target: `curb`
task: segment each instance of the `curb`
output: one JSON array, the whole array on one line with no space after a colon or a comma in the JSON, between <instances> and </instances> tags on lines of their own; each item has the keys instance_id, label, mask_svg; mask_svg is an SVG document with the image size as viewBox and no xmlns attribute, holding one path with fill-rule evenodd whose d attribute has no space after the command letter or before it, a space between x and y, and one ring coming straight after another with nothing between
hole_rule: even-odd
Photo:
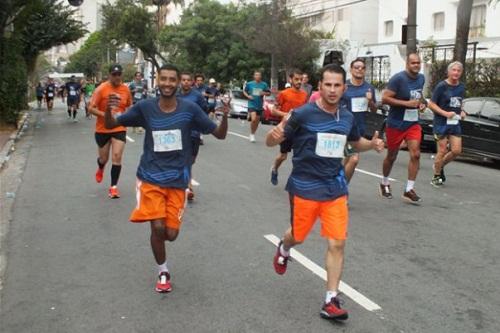
<instances>
[{"instance_id":1,"label":"curb","mask_svg":"<svg viewBox=\"0 0 500 333\"><path fill-rule=\"evenodd\" d=\"M0 173L6 165L10 158L11 153L15 152L15 145L20 139L28 128L29 126L28 122L31 117L31 111L24 111L24 112L21 118L18 122L17 127L17 131L11 135L9 139L5 144L3 148L0 152Z\"/></svg>"}]
</instances>

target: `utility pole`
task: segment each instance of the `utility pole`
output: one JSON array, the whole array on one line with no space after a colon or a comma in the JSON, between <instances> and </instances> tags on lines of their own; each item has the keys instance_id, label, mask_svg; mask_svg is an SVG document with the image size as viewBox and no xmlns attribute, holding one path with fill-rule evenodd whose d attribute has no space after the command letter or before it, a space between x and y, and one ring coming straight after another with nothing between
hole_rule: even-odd
<instances>
[{"instance_id":1,"label":"utility pole","mask_svg":"<svg viewBox=\"0 0 500 333\"><path fill-rule=\"evenodd\" d=\"M279 22L278 19L278 0L272 0L272 38L273 44L271 56L271 78L270 82L271 86L271 89L275 88L276 90L278 87L278 78L276 64L275 48L276 46L276 36L275 31L277 31L277 27Z\"/></svg>"},{"instance_id":2,"label":"utility pole","mask_svg":"<svg viewBox=\"0 0 500 333\"><path fill-rule=\"evenodd\" d=\"M417 0L408 0L408 7L407 30L407 55L413 53L417 51L417 40L416 36L417 20Z\"/></svg>"}]
</instances>

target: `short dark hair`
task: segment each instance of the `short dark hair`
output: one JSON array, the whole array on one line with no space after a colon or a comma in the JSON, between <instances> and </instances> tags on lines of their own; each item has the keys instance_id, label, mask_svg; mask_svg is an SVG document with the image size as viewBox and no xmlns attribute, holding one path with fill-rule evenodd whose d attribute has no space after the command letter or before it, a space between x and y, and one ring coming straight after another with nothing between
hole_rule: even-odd
<instances>
[{"instance_id":1,"label":"short dark hair","mask_svg":"<svg viewBox=\"0 0 500 333\"><path fill-rule=\"evenodd\" d=\"M328 64L321 69L320 74L320 82L322 82L324 78L324 73L326 72L342 74L343 79L343 83L346 83L346 73L345 71L340 65L336 64Z\"/></svg>"},{"instance_id":2,"label":"short dark hair","mask_svg":"<svg viewBox=\"0 0 500 333\"><path fill-rule=\"evenodd\" d=\"M298 75L302 76L303 74L303 72L299 69L295 69L297 68L293 69L290 73L289 77L292 78L296 75Z\"/></svg>"},{"instance_id":3,"label":"short dark hair","mask_svg":"<svg viewBox=\"0 0 500 333\"><path fill-rule=\"evenodd\" d=\"M406 58L406 62L408 62L410 57L413 55L415 55L419 57L420 59L420 54L416 51L408 53Z\"/></svg>"},{"instance_id":4,"label":"short dark hair","mask_svg":"<svg viewBox=\"0 0 500 333\"><path fill-rule=\"evenodd\" d=\"M203 74L199 73L195 74L194 78L195 80L200 77L204 80L205 80L205 78Z\"/></svg>"},{"instance_id":5,"label":"short dark hair","mask_svg":"<svg viewBox=\"0 0 500 333\"><path fill-rule=\"evenodd\" d=\"M190 77L191 79L192 77L192 73L185 71L184 71L180 73L180 77L183 77L181 76L186 75Z\"/></svg>"},{"instance_id":6,"label":"short dark hair","mask_svg":"<svg viewBox=\"0 0 500 333\"><path fill-rule=\"evenodd\" d=\"M253 75L254 74L258 73L262 75L262 70L258 69L256 69L253 71Z\"/></svg>"},{"instance_id":7,"label":"short dark hair","mask_svg":"<svg viewBox=\"0 0 500 333\"><path fill-rule=\"evenodd\" d=\"M365 66L366 64L366 62L364 58L359 58L359 57L355 59L350 63L350 67L351 69L356 62L362 62Z\"/></svg>"},{"instance_id":8,"label":"short dark hair","mask_svg":"<svg viewBox=\"0 0 500 333\"><path fill-rule=\"evenodd\" d=\"M138 71L136 72L135 72L134 76L137 76L137 74L141 74L142 76L142 72Z\"/></svg>"},{"instance_id":9,"label":"short dark hair","mask_svg":"<svg viewBox=\"0 0 500 333\"><path fill-rule=\"evenodd\" d=\"M178 68L174 65L170 64L164 64L159 68L158 73L159 73L164 70L171 71L175 71L177 76L177 78L179 78L180 72Z\"/></svg>"}]
</instances>

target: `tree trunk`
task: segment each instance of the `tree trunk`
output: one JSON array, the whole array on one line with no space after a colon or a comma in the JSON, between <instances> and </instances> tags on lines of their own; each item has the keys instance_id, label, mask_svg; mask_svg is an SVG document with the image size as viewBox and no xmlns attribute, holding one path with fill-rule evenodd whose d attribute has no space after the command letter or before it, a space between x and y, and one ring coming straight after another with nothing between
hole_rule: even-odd
<instances>
[{"instance_id":1,"label":"tree trunk","mask_svg":"<svg viewBox=\"0 0 500 333\"><path fill-rule=\"evenodd\" d=\"M470 23L473 0L460 0L458 6L457 11L457 15L456 36L455 43L453 60L458 61L464 64L466 59L468 39Z\"/></svg>"}]
</instances>

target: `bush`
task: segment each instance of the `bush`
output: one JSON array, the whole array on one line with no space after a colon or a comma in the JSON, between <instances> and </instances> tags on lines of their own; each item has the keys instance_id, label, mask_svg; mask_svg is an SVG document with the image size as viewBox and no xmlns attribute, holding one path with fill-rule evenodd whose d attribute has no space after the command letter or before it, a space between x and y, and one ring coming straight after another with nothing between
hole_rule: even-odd
<instances>
[{"instance_id":1,"label":"bush","mask_svg":"<svg viewBox=\"0 0 500 333\"><path fill-rule=\"evenodd\" d=\"M12 40L0 39L0 99L0 123L11 125L16 125L19 117L20 111L25 108L26 104L27 80L27 72L26 65L17 46L20 44Z\"/></svg>"},{"instance_id":2,"label":"bush","mask_svg":"<svg viewBox=\"0 0 500 333\"><path fill-rule=\"evenodd\" d=\"M480 59L474 64L468 61L465 66L466 74L462 76L462 81L464 82L466 90L466 97L500 97L500 91L498 88L500 85L500 58L493 59ZM430 86L431 92L438 82L446 78L447 74L447 67L449 62L438 61L434 63L431 68Z\"/></svg>"}]
</instances>

